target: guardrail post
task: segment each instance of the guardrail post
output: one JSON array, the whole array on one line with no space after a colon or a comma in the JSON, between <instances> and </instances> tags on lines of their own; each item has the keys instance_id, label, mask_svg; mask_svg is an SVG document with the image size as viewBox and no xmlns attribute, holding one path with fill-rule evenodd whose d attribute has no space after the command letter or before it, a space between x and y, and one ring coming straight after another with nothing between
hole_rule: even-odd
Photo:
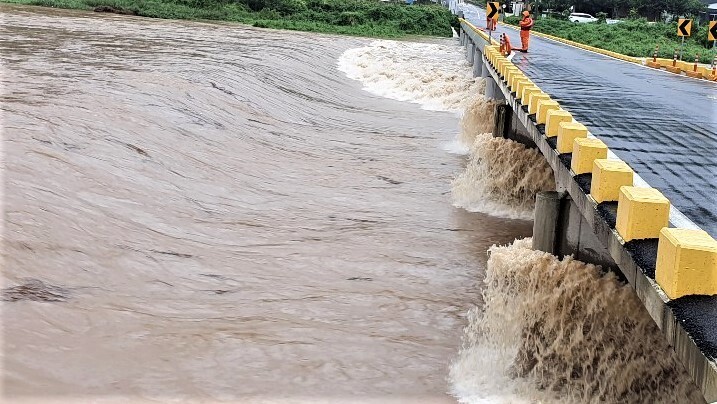
<instances>
[{"instance_id":1,"label":"guardrail post","mask_svg":"<svg viewBox=\"0 0 717 404\"><path fill-rule=\"evenodd\" d=\"M657 60L659 49L659 45L656 45L655 49L653 53L653 60L651 61L647 61L647 66L657 69L660 69L661 67L660 63Z\"/></svg>"}]
</instances>

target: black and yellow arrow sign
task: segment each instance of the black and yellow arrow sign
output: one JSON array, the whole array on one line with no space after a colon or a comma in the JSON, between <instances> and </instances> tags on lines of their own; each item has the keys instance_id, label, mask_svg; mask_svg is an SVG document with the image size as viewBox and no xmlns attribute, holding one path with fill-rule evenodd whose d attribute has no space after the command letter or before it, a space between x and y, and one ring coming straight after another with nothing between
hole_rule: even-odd
<instances>
[{"instance_id":1,"label":"black and yellow arrow sign","mask_svg":"<svg viewBox=\"0 0 717 404\"><path fill-rule=\"evenodd\" d=\"M486 7L487 13L487 19L492 19L496 21L498 20L499 16L499 12L500 6L499 2L488 2Z\"/></svg>"},{"instance_id":2,"label":"black and yellow arrow sign","mask_svg":"<svg viewBox=\"0 0 717 404\"><path fill-rule=\"evenodd\" d=\"M691 19L679 19L678 22L678 31L677 35L681 37L685 37L685 36L689 37L691 33L692 21Z\"/></svg>"},{"instance_id":3,"label":"black and yellow arrow sign","mask_svg":"<svg viewBox=\"0 0 717 404\"><path fill-rule=\"evenodd\" d=\"M709 41L713 41L717 40L717 20L713 21L710 21L709 24L708 35L708 39Z\"/></svg>"}]
</instances>

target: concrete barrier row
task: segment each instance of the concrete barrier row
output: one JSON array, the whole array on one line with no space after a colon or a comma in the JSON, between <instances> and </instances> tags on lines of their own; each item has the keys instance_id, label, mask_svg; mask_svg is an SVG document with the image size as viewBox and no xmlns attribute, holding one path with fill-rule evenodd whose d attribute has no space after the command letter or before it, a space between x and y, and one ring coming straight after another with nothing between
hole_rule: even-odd
<instances>
[{"instance_id":1,"label":"concrete barrier row","mask_svg":"<svg viewBox=\"0 0 717 404\"><path fill-rule=\"evenodd\" d=\"M638 58L603 49L580 43L563 38L531 30L531 34L539 37L552 40L582 49L632 63L643 65L660 69L663 68L667 71L678 74L684 73L688 76L692 78L704 79L713 81L717 81L717 75L714 75L711 66L705 65L698 65L696 73L694 70L694 62L684 61L679 61L676 67L672 69L672 59L658 59L658 64L654 64L646 58ZM506 24L504 25L513 29L517 29L517 27Z\"/></svg>"},{"instance_id":2,"label":"concrete barrier row","mask_svg":"<svg viewBox=\"0 0 717 404\"><path fill-rule=\"evenodd\" d=\"M624 244L635 240L658 239L658 245L655 280L670 300L689 295L717 295L717 241L703 230L674 228L667 227L669 223L670 201L658 190L653 188L635 187L633 182L634 172L624 160L608 159L608 147L599 139L589 136L588 130L526 76L509 60L501 54L498 45L485 45L482 53L522 105L527 106L528 114L535 114L535 124L544 125L546 137L554 140L559 153L571 154L570 166L573 176L591 173L590 196L596 203L617 202L617 213L615 229Z\"/></svg>"},{"instance_id":3,"label":"concrete barrier row","mask_svg":"<svg viewBox=\"0 0 717 404\"><path fill-rule=\"evenodd\" d=\"M717 81L717 74L714 74L713 66L705 65L698 65L695 70L694 62L684 61L674 61L673 59L659 58L655 58L655 60L649 60L646 62L647 66L660 70L663 69L672 73L679 74L685 73L687 75L694 78L701 78L712 81Z\"/></svg>"}]
</instances>

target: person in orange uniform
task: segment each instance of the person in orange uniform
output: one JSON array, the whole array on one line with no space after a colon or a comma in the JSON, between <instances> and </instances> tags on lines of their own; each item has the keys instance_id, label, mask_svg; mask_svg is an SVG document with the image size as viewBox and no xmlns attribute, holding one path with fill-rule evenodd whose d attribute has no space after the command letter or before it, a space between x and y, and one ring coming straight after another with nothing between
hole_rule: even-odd
<instances>
[{"instance_id":1,"label":"person in orange uniform","mask_svg":"<svg viewBox=\"0 0 717 404\"><path fill-rule=\"evenodd\" d=\"M534 24L534 20L530 16L530 12L526 10L527 11L523 11L523 18L520 22L520 34L522 47L523 48L519 50L527 53L529 44L530 32Z\"/></svg>"}]
</instances>

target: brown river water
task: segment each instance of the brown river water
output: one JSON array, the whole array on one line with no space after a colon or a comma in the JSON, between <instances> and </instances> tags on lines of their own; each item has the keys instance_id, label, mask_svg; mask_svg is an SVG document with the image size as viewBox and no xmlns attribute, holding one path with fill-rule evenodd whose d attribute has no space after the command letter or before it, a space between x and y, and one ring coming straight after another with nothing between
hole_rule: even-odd
<instances>
[{"instance_id":1,"label":"brown river water","mask_svg":"<svg viewBox=\"0 0 717 404\"><path fill-rule=\"evenodd\" d=\"M491 135L494 104L482 98L482 79L474 79L455 38L398 42L256 29L240 25L162 20L0 5L2 172L2 402L105 403L451 403L700 403L701 398L631 289L593 266L530 249L530 236L534 193L555 188L551 171L539 152Z\"/></svg>"},{"instance_id":2,"label":"brown river water","mask_svg":"<svg viewBox=\"0 0 717 404\"><path fill-rule=\"evenodd\" d=\"M450 402L447 374L459 345L467 310L475 303L489 245L531 234L531 223L468 213L451 205L451 182L466 160L443 149L458 133L456 113L421 109L421 105L372 95L338 69L337 61L345 50L371 44L370 40L292 32L262 30L233 25L155 20L1 5L2 98L4 149L4 283L7 288L3 311L4 392L6 399L208 401L307 401ZM433 46L455 46L451 40L438 41Z\"/></svg>"}]
</instances>

